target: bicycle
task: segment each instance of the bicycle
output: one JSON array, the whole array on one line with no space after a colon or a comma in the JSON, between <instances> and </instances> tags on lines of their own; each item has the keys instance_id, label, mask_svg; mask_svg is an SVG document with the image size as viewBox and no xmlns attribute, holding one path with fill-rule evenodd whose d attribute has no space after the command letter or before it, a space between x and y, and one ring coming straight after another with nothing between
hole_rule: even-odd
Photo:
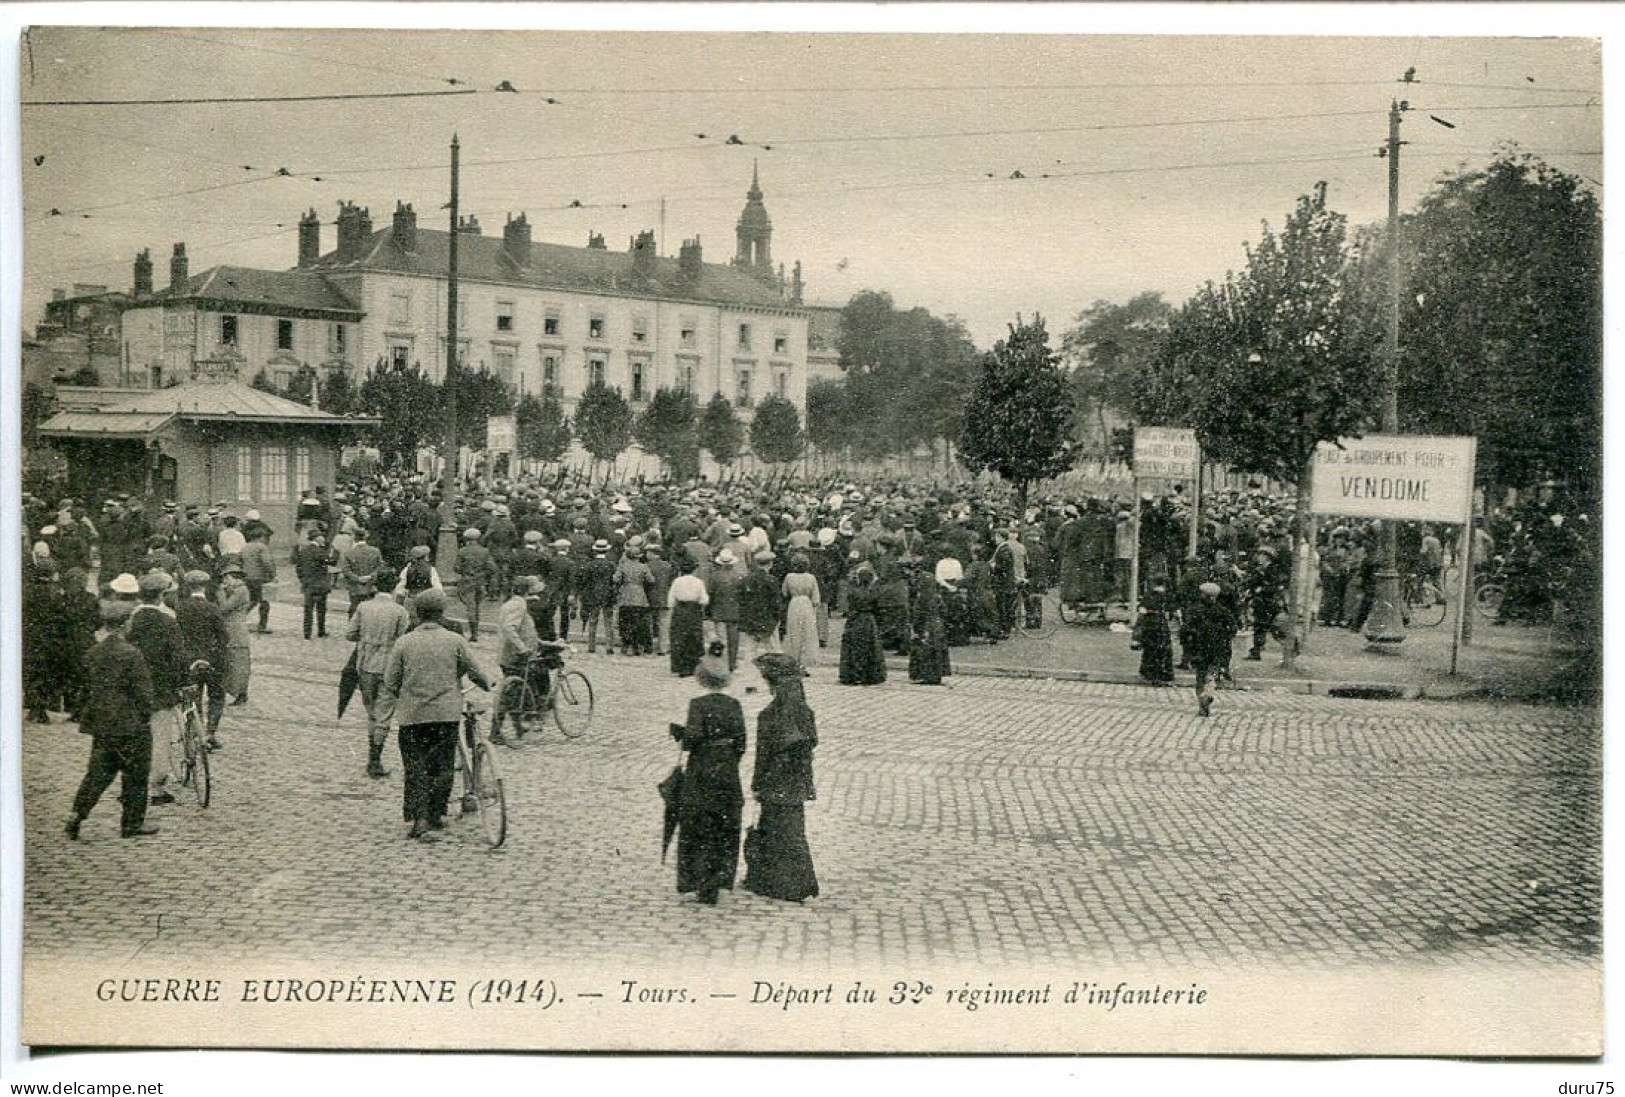
<instances>
[{"instance_id":1,"label":"bicycle","mask_svg":"<svg viewBox=\"0 0 1625 1097\"><path fill-rule=\"evenodd\" d=\"M1474 578L1474 604L1477 611L1486 618L1492 621L1499 620L1506 588L1505 577L1506 570L1504 556L1495 556L1490 567L1478 571Z\"/></svg>"},{"instance_id":2,"label":"bicycle","mask_svg":"<svg viewBox=\"0 0 1625 1097\"><path fill-rule=\"evenodd\" d=\"M591 682L583 672L564 668L562 661L571 648L566 644L545 642L527 660L521 673L503 678L498 690L498 711L512 720L516 739L538 728L540 724L550 713L562 734L569 738L577 738L591 729L595 697ZM533 675L539 671L547 673L549 686L544 696L533 684ZM558 666L540 665L540 661L550 652L557 652L561 661Z\"/></svg>"},{"instance_id":3,"label":"bicycle","mask_svg":"<svg viewBox=\"0 0 1625 1097\"><path fill-rule=\"evenodd\" d=\"M201 686L197 679L199 666L208 667L207 663L201 660L193 664L191 671L194 680L180 691L182 700L178 710L179 740L182 750L181 785L192 789L200 808L208 808L212 790L210 764L205 721L202 710Z\"/></svg>"},{"instance_id":4,"label":"bicycle","mask_svg":"<svg viewBox=\"0 0 1625 1097\"><path fill-rule=\"evenodd\" d=\"M1047 639L1056 633L1064 617L1063 606L1057 594L1050 590L1034 592L1029 583L1022 583L1019 588L1013 632L1019 636L1042 640Z\"/></svg>"},{"instance_id":5,"label":"bicycle","mask_svg":"<svg viewBox=\"0 0 1625 1097\"><path fill-rule=\"evenodd\" d=\"M477 814L486 843L493 849L502 847L507 835L506 801L504 784L491 746L478 735L479 709L470 695L475 686L462 688L463 702L463 734L457 738L457 766L462 778L463 792L461 802L462 815Z\"/></svg>"},{"instance_id":6,"label":"bicycle","mask_svg":"<svg viewBox=\"0 0 1625 1097\"><path fill-rule=\"evenodd\" d=\"M1448 610L1448 600L1443 591L1430 577L1413 573L1407 580L1405 592L1408 618L1413 625L1420 627L1436 627L1444 621Z\"/></svg>"}]
</instances>

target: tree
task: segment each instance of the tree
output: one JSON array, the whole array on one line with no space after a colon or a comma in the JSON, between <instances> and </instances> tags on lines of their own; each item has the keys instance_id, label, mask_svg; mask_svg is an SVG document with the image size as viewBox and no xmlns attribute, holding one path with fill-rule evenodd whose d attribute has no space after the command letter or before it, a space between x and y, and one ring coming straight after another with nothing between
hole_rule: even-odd
<instances>
[{"instance_id":1,"label":"tree","mask_svg":"<svg viewBox=\"0 0 1625 1097\"><path fill-rule=\"evenodd\" d=\"M982 358L980 373L964 409L959 444L959 459L972 471L990 470L1016 485L1019 509L1025 510L1028 486L1033 482L1063 473L1073 465L1073 406L1059 358L1049 347L1047 330L1041 316L1024 325L1018 318L1006 337Z\"/></svg>"},{"instance_id":2,"label":"tree","mask_svg":"<svg viewBox=\"0 0 1625 1097\"><path fill-rule=\"evenodd\" d=\"M316 373L313 367L306 365L299 367L292 375L286 388L269 390L287 399L307 405L312 404L316 383Z\"/></svg>"},{"instance_id":3,"label":"tree","mask_svg":"<svg viewBox=\"0 0 1625 1097\"><path fill-rule=\"evenodd\" d=\"M634 433L641 447L661 459L671 476L679 480L687 480L697 475L699 466L698 411L694 398L688 390L661 388L654 393L648 405L634 423Z\"/></svg>"},{"instance_id":4,"label":"tree","mask_svg":"<svg viewBox=\"0 0 1625 1097\"><path fill-rule=\"evenodd\" d=\"M1061 354L1070 371L1072 393L1080 421L1080 441L1089 440L1094 451L1104 456L1111 454L1111 433L1107 419L1108 410L1132 417L1143 376L1151 369L1173 310L1158 292L1144 292L1121 304L1099 300L1079 313L1074 327L1062 337Z\"/></svg>"},{"instance_id":5,"label":"tree","mask_svg":"<svg viewBox=\"0 0 1625 1097\"><path fill-rule=\"evenodd\" d=\"M349 415L355 411L358 398L357 389L347 369L336 369L328 372L320 384L319 393L319 403L322 411L336 415Z\"/></svg>"},{"instance_id":6,"label":"tree","mask_svg":"<svg viewBox=\"0 0 1625 1097\"><path fill-rule=\"evenodd\" d=\"M282 392L270 379L265 370L260 369L250 381L250 387L256 390L279 396Z\"/></svg>"},{"instance_id":7,"label":"tree","mask_svg":"<svg viewBox=\"0 0 1625 1097\"><path fill-rule=\"evenodd\" d=\"M823 454L841 451L850 445L852 436L848 395L844 380L818 379L809 383L807 390L806 432L808 441Z\"/></svg>"},{"instance_id":8,"label":"tree","mask_svg":"<svg viewBox=\"0 0 1625 1097\"><path fill-rule=\"evenodd\" d=\"M750 430L751 448L756 457L771 464L780 464L794 461L800 457L804 448L804 439L799 413L795 405L785 398L774 395L766 398L757 406Z\"/></svg>"},{"instance_id":9,"label":"tree","mask_svg":"<svg viewBox=\"0 0 1625 1097\"><path fill-rule=\"evenodd\" d=\"M701 417L698 427L698 443L720 465L729 465L738 457L743 439L743 431L732 406L722 393L714 393Z\"/></svg>"},{"instance_id":10,"label":"tree","mask_svg":"<svg viewBox=\"0 0 1625 1097\"><path fill-rule=\"evenodd\" d=\"M62 385L95 387L101 384L100 376L94 367L87 364L65 377L58 378L57 383Z\"/></svg>"},{"instance_id":11,"label":"tree","mask_svg":"<svg viewBox=\"0 0 1625 1097\"><path fill-rule=\"evenodd\" d=\"M473 369L462 367L452 373L457 392L457 423L459 444L478 450L486 446L489 417L508 414L514 407L513 394L504 382L485 368ZM443 381L441 388L444 395L446 385Z\"/></svg>"},{"instance_id":12,"label":"tree","mask_svg":"<svg viewBox=\"0 0 1625 1097\"><path fill-rule=\"evenodd\" d=\"M547 462L557 462L568 450L572 437L571 426L558 399L549 393L543 399L527 393L520 401L516 410L516 440L520 457Z\"/></svg>"},{"instance_id":13,"label":"tree","mask_svg":"<svg viewBox=\"0 0 1625 1097\"><path fill-rule=\"evenodd\" d=\"M358 402L362 411L381 420L377 432L377 442L381 455L392 463L411 462L425 441L439 442L443 434L440 397L440 388L427 378L419 366L387 366L381 358L358 390Z\"/></svg>"},{"instance_id":14,"label":"tree","mask_svg":"<svg viewBox=\"0 0 1625 1097\"><path fill-rule=\"evenodd\" d=\"M843 310L838 347L850 397L850 445L862 456L879 457L908 451L919 445L955 437L966 397L976 372L976 350L962 322L954 317L938 318L925 309L898 310L889 294L866 290L854 296Z\"/></svg>"},{"instance_id":15,"label":"tree","mask_svg":"<svg viewBox=\"0 0 1625 1097\"><path fill-rule=\"evenodd\" d=\"M1602 442L1602 223L1598 200L1577 178L1509 149L1486 168L1443 178L1405 221L1404 234L1410 261L1401 319L1400 406L1404 428L1423 433L1473 434L1479 437L1478 468L1484 482L1524 486L1556 476L1587 496L1600 487ZM1386 267L1372 274L1386 279Z\"/></svg>"},{"instance_id":16,"label":"tree","mask_svg":"<svg viewBox=\"0 0 1625 1097\"><path fill-rule=\"evenodd\" d=\"M1163 393L1178 393L1185 412L1176 421L1195 428L1205 452L1236 469L1297 484L1293 559L1309 537L1311 461L1319 443L1362 434L1374 421L1380 387L1380 314L1370 280L1360 276L1360 258L1347 244L1346 218L1327 208L1324 182L1298 201L1278 236L1266 224L1258 244L1247 249L1248 266L1219 285L1209 283L1174 315L1156 368ZM1283 665L1292 666L1299 643L1305 590L1295 566L1289 607L1294 635L1284 645Z\"/></svg>"},{"instance_id":17,"label":"tree","mask_svg":"<svg viewBox=\"0 0 1625 1097\"><path fill-rule=\"evenodd\" d=\"M595 461L613 462L627 447L631 440L634 415L630 406L618 390L596 382L587 388L577 406L574 421L575 430L582 445Z\"/></svg>"}]
</instances>

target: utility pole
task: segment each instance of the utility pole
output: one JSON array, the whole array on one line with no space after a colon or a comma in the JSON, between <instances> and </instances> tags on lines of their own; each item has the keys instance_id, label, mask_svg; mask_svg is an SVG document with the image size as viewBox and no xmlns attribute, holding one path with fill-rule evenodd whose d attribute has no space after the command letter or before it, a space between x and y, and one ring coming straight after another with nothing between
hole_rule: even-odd
<instances>
[{"instance_id":1,"label":"utility pole","mask_svg":"<svg viewBox=\"0 0 1625 1097\"><path fill-rule=\"evenodd\" d=\"M444 583L455 580L454 567L458 545L458 533L455 517L456 484L459 460L457 391L455 377L458 367L458 273L459 223L459 141L454 133L450 148L451 155L448 282L447 342L443 372L446 424L441 492L441 523L436 554L437 568Z\"/></svg>"},{"instance_id":2,"label":"utility pole","mask_svg":"<svg viewBox=\"0 0 1625 1097\"><path fill-rule=\"evenodd\" d=\"M1384 434L1397 434L1399 430L1398 396L1399 380L1399 324L1403 274L1399 211L1399 165L1401 141L1399 135L1403 112L1409 103L1396 100L1391 103L1387 144L1382 153L1387 158L1389 187L1388 224L1390 299L1385 347L1381 427ZM1367 642L1374 645L1400 644L1405 638L1405 624L1401 608L1403 596L1397 566L1397 522L1384 521L1381 554L1372 609L1365 625Z\"/></svg>"}]
</instances>

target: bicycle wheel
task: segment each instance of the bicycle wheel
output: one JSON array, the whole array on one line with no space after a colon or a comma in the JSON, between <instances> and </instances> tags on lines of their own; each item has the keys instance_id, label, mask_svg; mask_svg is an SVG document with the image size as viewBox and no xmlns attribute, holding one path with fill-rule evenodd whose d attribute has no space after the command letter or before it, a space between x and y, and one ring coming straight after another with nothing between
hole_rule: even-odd
<instances>
[{"instance_id":1,"label":"bicycle wheel","mask_svg":"<svg viewBox=\"0 0 1625 1097\"><path fill-rule=\"evenodd\" d=\"M1490 620L1499 619L1504 593L1504 587L1498 582L1487 582L1479 586L1475 594L1475 605L1479 613Z\"/></svg>"},{"instance_id":2,"label":"bicycle wheel","mask_svg":"<svg viewBox=\"0 0 1625 1097\"><path fill-rule=\"evenodd\" d=\"M1420 627L1435 627L1441 624L1447 615L1448 601L1440 590L1430 582L1421 584L1419 596L1410 602L1410 611L1413 623Z\"/></svg>"},{"instance_id":3,"label":"bicycle wheel","mask_svg":"<svg viewBox=\"0 0 1625 1097\"><path fill-rule=\"evenodd\" d=\"M527 680L518 676L509 676L501 684L496 708L508 717L516 734L521 736L538 730L541 717L539 700Z\"/></svg>"},{"instance_id":4,"label":"bicycle wheel","mask_svg":"<svg viewBox=\"0 0 1625 1097\"><path fill-rule=\"evenodd\" d=\"M212 788L210 755L200 736L197 740L193 755L191 778L194 795L200 808L207 808L210 804Z\"/></svg>"},{"instance_id":5,"label":"bicycle wheel","mask_svg":"<svg viewBox=\"0 0 1625 1097\"><path fill-rule=\"evenodd\" d=\"M1039 616L1034 620L1026 615L1027 605L1018 606L1017 631L1027 637L1040 640L1047 639L1057 631L1061 622L1060 604L1058 597L1048 591L1037 599Z\"/></svg>"},{"instance_id":6,"label":"bicycle wheel","mask_svg":"<svg viewBox=\"0 0 1625 1097\"><path fill-rule=\"evenodd\" d=\"M502 846L506 836L506 804L504 787L494 753L488 743L480 742L475 745L471 776L471 792L475 796L482 831L488 844L494 848Z\"/></svg>"},{"instance_id":7,"label":"bicycle wheel","mask_svg":"<svg viewBox=\"0 0 1625 1097\"><path fill-rule=\"evenodd\" d=\"M201 719L196 709L189 706L183 711L181 735L182 755L182 785L191 787L200 808L206 808L209 804L211 791L208 752L205 746Z\"/></svg>"},{"instance_id":8,"label":"bicycle wheel","mask_svg":"<svg viewBox=\"0 0 1625 1097\"><path fill-rule=\"evenodd\" d=\"M568 738L576 738L590 729L594 706L594 691L589 679L581 671L571 670L556 675L552 701L552 707L554 718L561 732Z\"/></svg>"}]
</instances>

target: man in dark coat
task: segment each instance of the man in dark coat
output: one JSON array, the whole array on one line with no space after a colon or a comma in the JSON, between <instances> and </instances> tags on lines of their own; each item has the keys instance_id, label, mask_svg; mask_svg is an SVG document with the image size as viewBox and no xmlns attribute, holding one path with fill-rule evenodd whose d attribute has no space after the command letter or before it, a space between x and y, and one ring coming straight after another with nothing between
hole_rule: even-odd
<instances>
[{"instance_id":1,"label":"man in dark coat","mask_svg":"<svg viewBox=\"0 0 1625 1097\"><path fill-rule=\"evenodd\" d=\"M609 558L610 543L605 539L600 538L592 544L592 558L575 572L576 589L587 634L588 653L594 652L600 624L605 632L606 653L613 655L615 642L612 619L615 605L615 565Z\"/></svg>"},{"instance_id":2,"label":"man in dark coat","mask_svg":"<svg viewBox=\"0 0 1625 1097\"><path fill-rule=\"evenodd\" d=\"M167 745L155 783L159 790L151 797L154 804L172 803L174 798L167 790L169 760L167 750L175 729L174 712L187 679L187 665L184 660L182 641L174 613L162 600L173 584L169 576L154 571L139 579L139 599L124 629L126 638L142 653L149 674L153 701L151 720L151 741ZM93 674L89 681L97 682Z\"/></svg>"},{"instance_id":3,"label":"man in dark coat","mask_svg":"<svg viewBox=\"0 0 1625 1097\"><path fill-rule=\"evenodd\" d=\"M305 640L311 640L313 623L319 638L327 637L327 598L333 587L333 574L339 563L338 552L328 545L323 527L316 525L309 530L306 540L294 552L293 563L303 596L303 636Z\"/></svg>"},{"instance_id":4,"label":"man in dark coat","mask_svg":"<svg viewBox=\"0 0 1625 1097\"><path fill-rule=\"evenodd\" d=\"M225 705L222 677L226 664L227 637L220 609L207 596L212 577L204 570L194 570L184 574L182 596L175 607L176 621L182 644L182 657L187 667L191 668L200 661L208 665L198 669L195 678L204 689L208 750L219 749L217 733Z\"/></svg>"},{"instance_id":5,"label":"man in dark coat","mask_svg":"<svg viewBox=\"0 0 1625 1097\"><path fill-rule=\"evenodd\" d=\"M102 604L103 637L86 657L87 672L98 687L87 694L81 713L81 730L93 737L87 770L74 799L66 834L72 840L79 839L81 826L115 776L121 776L121 835L126 838L156 835L157 828L145 825L152 749L151 717L156 705L146 663L138 649L120 634L132 610L129 602L111 601Z\"/></svg>"},{"instance_id":6,"label":"man in dark coat","mask_svg":"<svg viewBox=\"0 0 1625 1097\"><path fill-rule=\"evenodd\" d=\"M1234 635L1234 623L1231 610L1219 601L1221 586L1215 582L1209 581L1201 584L1199 590L1200 600L1188 610L1183 630L1185 655L1190 659L1195 671L1195 684L1200 716L1207 717L1210 713L1217 681L1228 662L1231 640Z\"/></svg>"}]
</instances>

